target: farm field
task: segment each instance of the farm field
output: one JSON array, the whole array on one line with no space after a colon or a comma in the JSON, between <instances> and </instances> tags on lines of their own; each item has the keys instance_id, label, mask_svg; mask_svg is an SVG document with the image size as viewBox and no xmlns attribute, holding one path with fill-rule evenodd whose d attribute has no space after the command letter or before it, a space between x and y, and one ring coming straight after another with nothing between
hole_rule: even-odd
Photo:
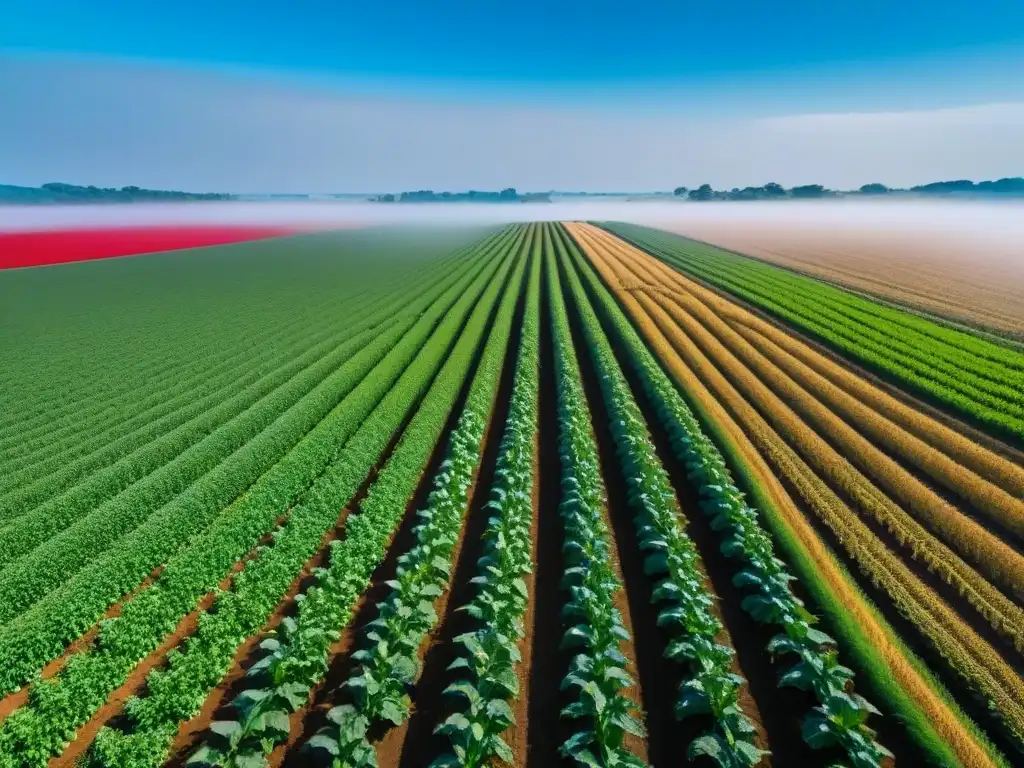
<instances>
[{"instance_id":1,"label":"farm field","mask_svg":"<svg viewBox=\"0 0 1024 768\"><path fill-rule=\"evenodd\" d=\"M29 231L0 231L0 269L37 266L227 244L294 234L294 229L285 226L199 225L185 226L152 225L112 228L35 230Z\"/></svg>"},{"instance_id":2,"label":"farm field","mask_svg":"<svg viewBox=\"0 0 1024 768\"><path fill-rule=\"evenodd\" d=\"M376 227L0 273L4 408L0 422L0 768L31 766L382 766L853 766L1009 766L1024 763L1024 399L1024 354L749 258L637 225L543 222L424 230Z\"/></svg>"},{"instance_id":3,"label":"farm field","mask_svg":"<svg viewBox=\"0 0 1024 768\"><path fill-rule=\"evenodd\" d=\"M1024 269L1017 246L1006 243L982 243L965 236L953 237L941 232L888 230L868 227L785 226L768 222L748 222L741 227L696 221L685 226L671 228L698 240L745 254L847 287L957 321L1024 338Z\"/></svg>"}]
</instances>

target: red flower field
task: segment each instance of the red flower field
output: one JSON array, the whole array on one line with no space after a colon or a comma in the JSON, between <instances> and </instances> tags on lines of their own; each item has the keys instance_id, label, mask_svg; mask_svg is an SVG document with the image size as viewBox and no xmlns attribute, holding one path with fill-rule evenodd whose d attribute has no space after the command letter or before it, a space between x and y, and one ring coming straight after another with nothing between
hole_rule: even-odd
<instances>
[{"instance_id":1,"label":"red flower field","mask_svg":"<svg viewBox=\"0 0 1024 768\"><path fill-rule=\"evenodd\" d=\"M283 226L199 225L179 226L156 226L59 230L19 232L0 232L0 269L45 265L216 245L294 234L296 229Z\"/></svg>"}]
</instances>

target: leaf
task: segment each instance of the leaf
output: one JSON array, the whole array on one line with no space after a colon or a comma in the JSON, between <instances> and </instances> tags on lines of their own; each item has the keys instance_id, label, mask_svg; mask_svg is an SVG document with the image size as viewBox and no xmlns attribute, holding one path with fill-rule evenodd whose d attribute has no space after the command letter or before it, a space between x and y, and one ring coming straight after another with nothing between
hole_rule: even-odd
<instances>
[{"instance_id":1,"label":"leaf","mask_svg":"<svg viewBox=\"0 0 1024 768\"><path fill-rule=\"evenodd\" d=\"M612 719L617 726L627 733L642 738L646 735L643 726L634 718L626 712L617 712Z\"/></svg>"},{"instance_id":2,"label":"leaf","mask_svg":"<svg viewBox=\"0 0 1024 768\"><path fill-rule=\"evenodd\" d=\"M339 748L337 739L333 738L325 733L318 733L306 742L306 749L312 752L325 752L332 757L336 758L342 753Z\"/></svg>"},{"instance_id":3,"label":"leaf","mask_svg":"<svg viewBox=\"0 0 1024 768\"><path fill-rule=\"evenodd\" d=\"M506 763L511 764L514 760L514 754L512 750L500 736L495 735L491 737L489 745L498 759Z\"/></svg>"},{"instance_id":4,"label":"leaf","mask_svg":"<svg viewBox=\"0 0 1024 768\"><path fill-rule=\"evenodd\" d=\"M507 727L515 723L515 717L509 704L503 699L491 699L487 704L486 711L488 716L503 728Z\"/></svg>"},{"instance_id":5,"label":"leaf","mask_svg":"<svg viewBox=\"0 0 1024 768\"><path fill-rule=\"evenodd\" d=\"M688 760L692 761L698 757L705 756L715 760L719 765L723 765L722 760L725 751L719 735L716 734L712 735L704 735L697 738L692 741L687 751L687 756Z\"/></svg>"},{"instance_id":6,"label":"leaf","mask_svg":"<svg viewBox=\"0 0 1024 768\"><path fill-rule=\"evenodd\" d=\"M451 736L467 732L471 729L471 721L463 714L458 712L449 716L435 731L434 733Z\"/></svg>"},{"instance_id":7,"label":"leaf","mask_svg":"<svg viewBox=\"0 0 1024 768\"><path fill-rule=\"evenodd\" d=\"M242 727L240 722L231 720L233 721L215 721L210 726L210 730L218 737L216 741L225 745L228 749L232 749L237 745L242 733Z\"/></svg>"},{"instance_id":8,"label":"leaf","mask_svg":"<svg viewBox=\"0 0 1024 768\"><path fill-rule=\"evenodd\" d=\"M571 756L575 756L577 752L584 749L595 741L596 734L591 730L581 730L574 734L562 744L560 750L564 755Z\"/></svg>"},{"instance_id":9,"label":"leaf","mask_svg":"<svg viewBox=\"0 0 1024 768\"><path fill-rule=\"evenodd\" d=\"M664 552L657 552L645 558L644 563L644 573L648 576L653 576L663 574L669 572L668 563L668 558Z\"/></svg>"},{"instance_id":10,"label":"leaf","mask_svg":"<svg viewBox=\"0 0 1024 768\"><path fill-rule=\"evenodd\" d=\"M813 713L807 716L802 726L801 733L804 740L808 745L815 749L822 749L830 747L836 743L836 739L830 728L828 721L819 714Z\"/></svg>"},{"instance_id":11,"label":"leaf","mask_svg":"<svg viewBox=\"0 0 1024 768\"><path fill-rule=\"evenodd\" d=\"M381 703L380 710L380 718L390 722L397 726L402 724L406 718L408 713L406 706L401 702L392 697L388 697Z\"/></svg>"}]
</instances>

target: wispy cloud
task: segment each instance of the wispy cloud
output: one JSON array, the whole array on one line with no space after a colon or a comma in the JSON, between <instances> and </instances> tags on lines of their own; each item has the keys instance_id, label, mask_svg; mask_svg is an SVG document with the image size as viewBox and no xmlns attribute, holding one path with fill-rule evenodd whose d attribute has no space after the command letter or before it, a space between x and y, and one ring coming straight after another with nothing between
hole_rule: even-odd
<instances>
[{"instance_id":1,"label":"wispy cloud","mask_svg":"<svg viewBox=\"0 0 1024 768\"><path fill-rule=\"evenodd\" d=\"M900 112L803 114L766 118L688 116L683 102L661 112L516 101L439 99L370 94L185 70L96 61L0 57L0 103L5 107L0 129L0 182L36 184L51 181L237 191L381 191L420 188L448 189L516 187L522 189L658 189L709 182L720 188L775 181L785 184L817 182L844 188L875 180L898 185L952 177L988 178L1018 173L1024 164L1024 102Z\"/></svg>"}]
</instances>

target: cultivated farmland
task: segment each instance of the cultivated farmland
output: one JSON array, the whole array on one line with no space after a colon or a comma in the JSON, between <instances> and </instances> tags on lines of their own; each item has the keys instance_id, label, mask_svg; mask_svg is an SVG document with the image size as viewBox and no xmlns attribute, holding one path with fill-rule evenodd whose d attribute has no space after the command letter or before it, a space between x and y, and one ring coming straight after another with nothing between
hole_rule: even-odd
<instances>
[{"instance_id":1,"label":"cultivated farmland","mask_svg":"<svg viewBox=\"0 0 1024 768\"><path fill-rule=\"evenodd\" d=\"M0 767L285 766L768 766L1011 766L1024 762L1024 378L1024 356L1007 346L758 261L635 224L546 223L456 229L365 229L0 273L4 404L0 429Z\"/></svg>"}]
</instances>

